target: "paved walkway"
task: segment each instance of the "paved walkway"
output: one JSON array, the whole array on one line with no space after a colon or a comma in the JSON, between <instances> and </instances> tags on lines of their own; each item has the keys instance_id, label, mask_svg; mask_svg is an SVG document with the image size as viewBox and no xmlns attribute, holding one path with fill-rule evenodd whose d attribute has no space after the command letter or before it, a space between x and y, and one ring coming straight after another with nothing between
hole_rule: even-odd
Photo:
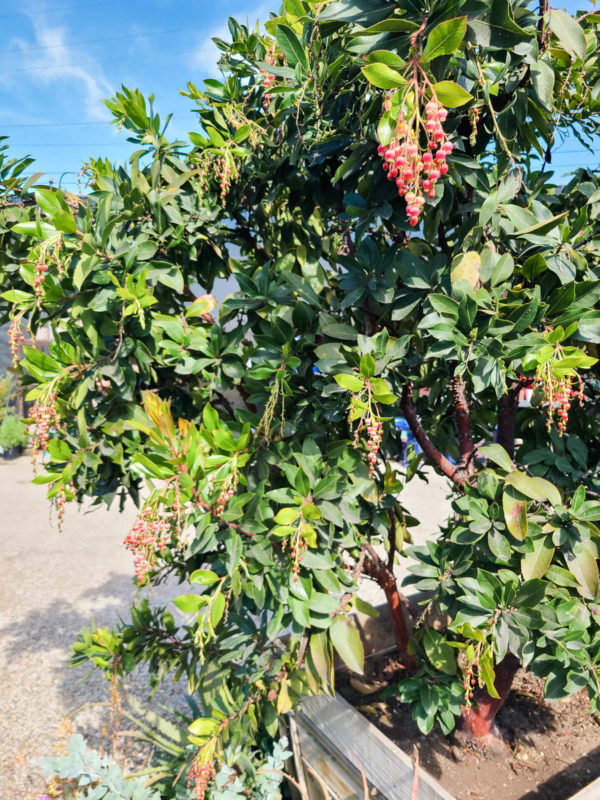
<instances>
[{"instance_id":1,"label":"paved walkway","mask_svg":"<svg viewBox=\"0 0 600 800\"><path fill-rule=\"evenodd\" d=\"M132 580L132 559L121 543L136 513L132 505L122 513L102 508L85 513L68 505L63 533L59 533L50 515L44 487L30 484L32 474L28 458L12 461L0 461L0 562L3 568L0 583L0 799L5 800L35 800L42 786L28 760L51 754L65 716L84 703L107 702L108 686L102 675L94 673L84 684L85 670L68 668L71 645L83 627L94 618L99 626L112 625L119 615L126 618L135 590ZM432 535L448 509L445 484L434 476L430 485L415 481L404 491L403 502L424 520L417 533L420 540ZM84 730L90 724L97 724L106 710L97 708L86 716L75 717ZM182 590L162 586L152 592L153 602L164 602ZM376 586L367 585L363 596L371 602L381 602ZM131 688L143 697L145 681L141 674ZM162 699L168 703L174 689L167 687Z\"/></svg>"}]
</instances>

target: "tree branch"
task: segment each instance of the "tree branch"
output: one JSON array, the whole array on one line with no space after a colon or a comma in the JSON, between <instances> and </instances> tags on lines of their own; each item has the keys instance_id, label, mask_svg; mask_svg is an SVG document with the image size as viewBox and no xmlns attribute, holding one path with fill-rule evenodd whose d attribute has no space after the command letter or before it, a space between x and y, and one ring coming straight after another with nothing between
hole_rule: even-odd
<instances>
[{"instance_id":1,"label":"tree branch","mask_svg":"<svg viewBox=\"0 0 600 800\"><path fill-rule=\"evenodd\" d=\"M511 459L514 459L516 418L519 392L522 386L522 382L518 381L509 388L506 393L501 396L498 403L497 420L498 434L497 438L498 442L507 452Z\"/></svg>"},{"instance_id":2,"label":"tree branch","mask_svg":"<svg viewBox=\"0 0 600 800\"><path fill-rule=\"evenodd\" d=\"M470 417L470 410L467 396L465 383L462 376L452 378L452 388L455 416L461 460L461 465L468 474L472 474L474 470L473 458L475 453L475 448L472 436Z\"/></svg>"},{"instance_id":3,"label":"tree branch","mask_svg":"<svg viewBox=\"0 0 600 800\"><path fill-rule=\"evenodd\" d=\"M540 54L542 54L546 48L547 42L547 34L545 26L545 18L548 12L549 6L548 0L540 0L539 5L539 17L537 25L538 34L537 38Z\"/></svg>"},{"instance_id":4,"label":"tree branch","mask_svg":"<svg viewBox=\"0 0 600 800\"><path fill-rule=\"evenodd\" d=\"M418 417L412 398L412 384L408 383L403 389L401 401L401 408L414 436L430 462L436 467L458 487L462 488L467 476L461 467L453 465L435 446L428 437Z\"/></svg>"},{"instance_id":5,"label":"tree branch","mask_svg":"<svg viewBox=\"0 0 600 800\"><path fill-rule=\"evenodd\" d=\"M387 565L389 570L393 570L396 548L396 516L394 508L391 508L389 512L390 522L390 528L388 534L388 545L389 543L388 560Z\"/></svg>"},{"instance_id":6,"label":"tree branch","mask_svg":"<svg viewBox=\"0 0 600 800\"><path fill-rule=\"evenodd\" d=\"M369 558L364 561L363 573L374 579L383 590L386 596L394 631L395 638L399 652L406 667L411 670L415 662L414 656L408 652L408 643L410 639L410 633L405 614L410 612L410 607L407 598L399 592L397 582L392 570L390 570L371 545L367 542L364 547Z\"/></svg>"},{"instance_id":7,"label":"tree branch","mask_svg":"<svg viewBox=\"0 0 600 800\"><path fill-rule=\"evenodd\" d=\"M438 240L440 249L450 260L452 253L447 241L445 228L443 223L441 221L438 226Z\"/></svg>"}]
</instances>

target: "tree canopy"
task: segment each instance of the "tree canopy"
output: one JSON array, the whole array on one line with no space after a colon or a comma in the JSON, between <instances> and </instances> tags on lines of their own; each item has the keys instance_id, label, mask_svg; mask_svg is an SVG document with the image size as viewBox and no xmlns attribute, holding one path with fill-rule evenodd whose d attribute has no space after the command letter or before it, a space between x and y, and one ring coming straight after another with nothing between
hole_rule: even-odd
<instances>
[{"instance_id":1,"label":"tree canopy","mask_svg":"<svg viewBox=\"0 0 600 800\"><path fill-rule=\"evenodd\" d=\"M188 141L170 141L167 127L139 91L125 88L106 104L135 147L127 167L93 159L87 166L90 191L85 198L25 182L19 176L29 162L0 161L0 268L3 316L9 320L22 383L29 390L34 450L50 454L38 478L63 515L65 502L93 497L98 504L134 498L141 512L127 539L141 584L174 575L191 585L174 601L189 621L178 628L169 609L134 606L131 621L108 631L85 632L76 646L75 662L90 660L113 675L148 661L154 681L171 669L202 697L203 714L189 729L201 794L224 742L276 734L277 720L305 692L332 691L334 651L356 672L362 669L362 644L349 612L369 609L355 594L361 573L378 581L389 600L398 646L413 674L399 689L425 733L437 722L448 732L477 696L496 698L496 669L512 658L544 678L548 697L564 697L585 687L598 710L598 560L600 501L597 346L600 341L600 182L597 170L582 167L566 180L552 170L553 151L569 134L593 150L600 118L599 13L578 16L521 0L354 0L321 3L287 0L260 31L229 20L231 41L218 40L222 78L186 87L198 121ZM420 510L402 506L402 488L428 462L449 479L455 493L453 517L425 548L405 547ZM423 614L413 630L392 572L396 558L413 559L408 584L431 594L430 605L450 616L447 631L432 630ZM405 417L420 447L402 469L403 445L393 417ZM49 322L55 336L47 354L20 340ZM232 277L239 287L217 308L212 293L216 280ZM519 390L533 384L532 408L518 409Z\"/></svg>"}]
</instances>

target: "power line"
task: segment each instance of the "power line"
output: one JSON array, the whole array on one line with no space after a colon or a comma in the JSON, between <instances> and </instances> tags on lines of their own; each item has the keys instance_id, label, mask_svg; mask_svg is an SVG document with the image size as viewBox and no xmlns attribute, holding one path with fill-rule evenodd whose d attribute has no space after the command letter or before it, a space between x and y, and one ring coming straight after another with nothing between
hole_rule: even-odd
<instances>
[{"instance_id":1,"label":"power line","mask_svg":"<svg viewBox=\"0 0 600 800\"><path fill-rule=\"evenodd\" d=\"M4 75L27 72L57 70L87 66L97 66L103 64L111 64L128 62L134 59L138 62L143 61L150 60L154 61L158 58L162 58L183 55L211 50L211 47L200 47L188 50L166 53L161 56L154 55L140 58L134 56L119 60L112 59L105 61L98 60L65 64L60 64L52 66L47 65L38 67L20 68L12 70L4 70L0 71L0 75Z\"/></svg>"},{"instance_id":2,"label":"power line","mask_svg":"<svg viewBox=\"0 0 600 800\"><path fill-rule=\"evenodd\" d=\"M60 48L67 46L76 46L109 42L121 40L144 38L167 35L171 33L185 31L190 32L189 25L188 27L169 29L147 33L133 34L93 40L67 42L64 44L35 47L19 50L18 55L29 52L37 52L41 50L48 50ZM197 28L191 31L193 33L206 30L215 30L215 26L204 26L206 27Z\"/></svg>"},{"instance_id":3,"label":"power line","mask_svg":"<svg viewBox=\"0 0 600 800\"><path fill-rule=\"evenodd\" d=\"M115 147L132 146L131 142L124 141L120 142L110 142L82 143L78 142L70 143L58 143L54 144L50 143L20 143L14 142L12 145L13 149L15 147Z\"/></svg>"},{"instance_id":4,"label":"power line","mask_svg":"<svg viewBox=\"0 0 600 800\"><path fill-rule=\"evenodd\" d=\"M5 124L0 121L0 129L15 128L60 127L68 127L91 126L101 125L106 126L110 125L114 120L87 122L65 122L47 123ZM170 119L181 118L179 114L172 114Z\"/></svg>"},{"instance_id":5,"label":"power line","mask_svg":"<svg viewBox=\"0 0 600 800\"><path fill-rule=\"evenodd\" d=\"M56 9L52 9L53 14L65 11L72 12L84 8L96 7L100 8L110 4L117 4L126 2L130 2L133 0L101 0L100 2L81 4L77 6L68 6ZM0 15L0 19L23 15L26 12L20 11L7 14Z\"/></svg>"}]
</instances>

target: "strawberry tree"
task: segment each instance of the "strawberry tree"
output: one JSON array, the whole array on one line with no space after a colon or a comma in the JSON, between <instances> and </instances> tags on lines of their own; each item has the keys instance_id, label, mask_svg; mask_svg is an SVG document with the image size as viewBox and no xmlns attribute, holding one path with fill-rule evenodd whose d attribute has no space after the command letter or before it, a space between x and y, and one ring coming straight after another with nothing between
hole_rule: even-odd
<instances>
[{"instance_id":1,"label":"strawberry tree","mask_svg":"<svg viewBox=\"0 0 600 800\"><path fill-rule=\"evenodd\" d=\"M600 179L592 165L564 178L552 168L553 152L570 135L593 151L600 119L599 14L578 15L520 0L407 2L287 0L260 32L229 20L230 41L218 40L222 78L186 86L197 120L188 141L171 141L151 101L125 87L106 104L136 147L126 168L101 159L86 164L90 193L81 199L41 185L35 189L36 214L11 226L1 260L4 316L36 330L49 322L55 337L47 353L17 342L20 374L29 388L35 448L44 452L44 470L35 478L61 510L71 501L137 502L140 515L124 539L140 586L174 576L186 585L173 599L186 624L142 599L115 629L85 631L75 646L75 664L90 660L114 678L147 661L153 683L170 671L200 697L202 710L162 786L167 795L186 758L189 781L203 797L225 746L276 734L277 720L307 692L334 690L333 653L360 672L363 649L351 611L372 611L357 591L361 575L377 582L386 595L399 652L409 675L397 688L425 733L435 725L493 743L496 717L519 665L546 679L546 696L557 699L586 688L596 711L599 690L598 569L600 498L597 346L599 342ZM447 478L454 494L453 515L426 547L406 547L420 510L403 506L404 482L423 476L426 463ZM425 605L415 613L393 574L400 558L410 560L409 586L426 593ZM396 416L404 416L419 446L404 469ZM236 288L216 309L215 282L232 278ZM449 619L443 632L429 625L432 610ZM531 406L519 407L520 392L532 387Z\"/></svg>"}]
</instances>

